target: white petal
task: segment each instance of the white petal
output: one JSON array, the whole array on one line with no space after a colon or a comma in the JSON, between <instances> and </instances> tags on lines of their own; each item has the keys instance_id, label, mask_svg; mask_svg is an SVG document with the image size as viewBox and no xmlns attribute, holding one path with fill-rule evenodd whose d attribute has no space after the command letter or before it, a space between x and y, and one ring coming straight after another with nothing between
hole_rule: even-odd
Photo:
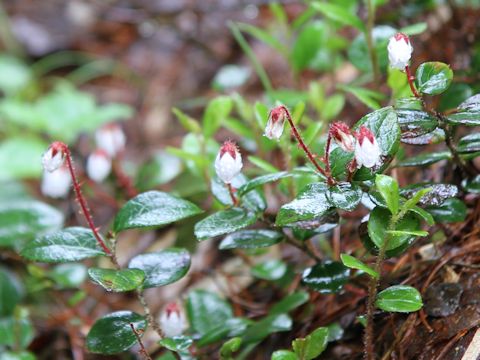
<instances>
[{"instance_id":1,"label":"white petal","mask_svg":"<svg viewBox=\"0 0 480 360\"><path fill-rule=\"evenodd\" d=\"M42 161L43 168L49 172L52 172L58 169L63 165L64 161L64 157L62 153L63 152L57 151L58 152L54 155L56 156L52 156L53 152L51 148L45 152L43 156Z\"/></svg>"},{"instance_id":2,"label":"white petal","mask_svg":"<svg viewBox=\"0 0 480 360\"><path fill-rule=\"evenodd\" d=\"M88 158L86 168L89 179L90 178L96 182L102 182L110 173L112 164L110 158L102 154L92 153Z\"/></svg>"},{"instance_id":3,"label":"white petal","mask_svg":"<svg viewBox=\"0 0 480 360\"><path fill-rule=\"evenodd\" d=\"M227 152L222 155L218 154L215 162L215 168L217 175L222 181L226 183L230 183L234 177L238 175L242 168L242 161L241 156L239 152L236 153L235 159Z\"/></svg>"},{"instance_id":4,"label":"white petal","mask_svg":"<svg viewBox=\"0 0 480 360\"><path fill-rule=\"evenodd\" d=\"M355 150L355 156L358 168L364 166L368 168L371 168L381 163L381 152L377 140L372 143L368 139L364 139L364 140L361 146L358 141Z\"/></svg>"},{"instance_id":5,"label":"white petal","mask_svg":"<svg viewBox=\"0 0 480 360\"><path fill-rule=\"evenodd\" d=\"M387 47L390 66L397 69L404 70L408 64L410 60L413 50L411 44L403 40L397 40L392 36Z\"/></svg>"},{"instance_id":6,"label":"white petal","mask_svg":"<svg viewBox=\"0 0 480 360\"><path fill-rule=\"evenodd\" d=\"M111 127L103 127L99 129L95 132L95 136L97 147L105 151L111 157L115 157L119 152L123 151L125 147L126 141L125 135L122 130L119 126L115 126Z\"/></svg>"},{"instance_id":7,"label":"white petal","mask_svg":"<svg viewBox=\"0 0 480 360\"><path fill-rule=\"evenodd\" d=\"M71 179L70 174L67 168L63 167L51 172L49 171L44 171L42 180L41 185L41 191L43 195L54 198L62 198L67 196L69 192L71 184Z\"/></svg>"},{"instance_id":8,"label":"white petal","mask_svg":"<svg viewBox=\"0 0 480 360\"><path fill-rule=\"evenodd\" d=\"M173 337L178 336L182 334L186 326L185 318L182 313L172 312L171 311L169 315L166 310L161 314L160 322L161 328L164 333L166 337Z\"/></svg>"}]
</instances>

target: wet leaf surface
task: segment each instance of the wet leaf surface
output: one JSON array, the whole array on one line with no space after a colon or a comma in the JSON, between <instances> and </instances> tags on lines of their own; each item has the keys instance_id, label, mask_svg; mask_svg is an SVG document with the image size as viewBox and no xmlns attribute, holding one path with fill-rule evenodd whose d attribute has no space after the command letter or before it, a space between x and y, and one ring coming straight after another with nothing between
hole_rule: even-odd
<instances>
[{"instance_id":1,"label":"wet leaf surface","mask_svg":"<svg viewBox=\"0 0 480 360\"><path fill-rule=\"evenodd\" d=\"M224 323L233 317L233 312L230 304L216 294L203 290L194 290L188 295L186 308L189 321L192 331L201 335L206 335L220 324Z\"/></svg>"},{"instance_id":2,"label":"wet leaf surface","mask_svg":"<svg viewBox=\"0 0 480 360\"><path fill-rule=\"evenodd\" d=\"M141 194L132 199L125 204L116 215L114 223L114 231L117 232L128 229L137 228L145 228L158 227L204 212L195 205L195 204L164 192L156 191L150 191Z\"/></svg>"},{"instance_id":3,"label":"wet leaf surface","mask_svg":"<svg viewBox=\"0 0 480 360\"><path fill-rule=\"evenodd\" d=\"M91 280L106 289L104 290L118 292L129 291L140 288L145 278L145 274L142 270L136 269L124 269L118 270L112 269L90 268L88 270L88 274Z\"/></svg>"},{"instance_id":4,"label":"wet leaf surface","mask_svg":"<svg viewBox=\"0 0 480 360\"><path fill-rule=\"evenodd\" d=\"M427 134L431 132L437 128L438 124L438 120L427 112L421 110L401 109L396 110L401 131L401 136L402 140L404 139L415 138L419 136Z\"/></svg>"},{"instance_id":5,"label":"wet leaf surface","mask_svg":"<svg viewBox=\"0 0 480 360\"><path fill-rule=\"evenodd\" d=\"M86 340L87 347L90 352L104 354L114 354L122 352L128 349L137 343L136 335L133 332L130 324L132 324L141 337L147 326L147 322L144 317L130 311L119 311L104 316L95 322L88 334Z\"/></svg>"},{"instance_id":6,"label":"wet leaf surface","mask_svg":"<svg viewBox=\"0 0 480 360\"><path fill-rule=\"evenodd\" d=\"M447 160L452 158L450 151L443 151L441 152L427 153L407 158L401 161L397 165L397 167L420 166L424 166L432 164L443 160Z\"/></svg>"},{"instance_id":7,"label":"wet leaf surface","mask_svg":"<svg viewBox=\"0 0 480 360\"><path fill-rule=\"evenodd\" d=\"M447 116L447 121L454 124L458 124L470 126L480 126L480 94L476 94L466 100L458 106L456 113Z\"/></svg>"},{"instance_id":8,"label":"wet leaf surface","mask_svg":"<svg viewBox=\"0 0 480 360\"><path fill-rule=\"evenodd\" d=\"M328 294L335 293L341 290L348 280L350 269L346 267L340 262L325 261L305 270L302 275L302 280L305 285L323 294Z\"/></svg>"},{"instance_id":9,"label":"wet leaf surface","mask_svg":"<svg viewBox=\"0 0 480 360\"><path fill-rule=\"evenodd\" d=\"M420 205L433 205L437 206L440 205L448 199L456 197L458 194L458 189L455 185L449 184L427 183L419 184L401 190L401 195L408 199L415 195L418 191L423 189L430 188L431 190L422 197L419 202Z\"/></svg>"},{"instance_id":10,"label":"wet leaf surface","mask_svg":"<svg viewBox=\"0 0 480 360\"><path fill-rule=\"evenodd\" d=\"M336 185L329 188L326 194L327 199L331 204L334 207L347 211L353 211L357 207L360 202L362 195L362 190L357 186L353 184L347 183L340 183Z\"/></svg>"},{"instance_id":11,"label":"wet leaf surface","mask_svg":"<svg viewBox=\"0 0 480 360\"><path fill-rule=\"evenodd\" d=\"M449 87L453 77L453 72L448 65L440 62L427 62L420 65L417 69L415 79L418 91L424 94L433 95L437 95L442 93Z\"/></svg>"},{"instance_id":12,"label":"wet leaf surface","mask_svg":"<svg viewBox=\"0 0 480 360\"><path fill-rule=\"evenodd\" d=\"M81 260L94 257L100 256L105 254L90 229L79 227L69 227L51 234L39 237L28 243L21 251L22 256L32 261L49 262L68 262Z\"/></svg>"},{"instance_id":13,"label":"wet leaf surface","mask_svg":"<svg viewBox=\"0 0 480 360\"><path fill-rule=\"evenodd\" d=\"M138 255L131 259L128 266L131 269L141 269L145 274L145 279L143 283L143 288L149 288L167 285L177 281L186 275L190 267L190 255L187 250L178 248L171 248L162 251Z\"/></svg>"},{"instance_id":14,"label":"wet leaf surface","mask_svg":"<svg viewBox=\"0 0 480 360\"><path fill-rule=\"evenodd\" d=\"M249 226L255 223L257 219L256 214L240 208L232 208L226 210L220 211L211 215L195 224L195 234L198 239L201 240L231 233Z\"/></svg>"},{"instance_id":15,"label":"wet leaf surface","mask_svg":"<svg viewBox=\"0 0 480 360\"><path fill-rule=\"evenodd\" d=\"M415 288L403 285L395 285L397 286L392 286L378 293L377 299L375 303L375 306L385 311L394 312L413 312L421 309L423 305L421 295Z\"/></svg>"},{"instance_id":16,"label":"wet leaf surface","mask_svg":"<svg viewBox=\"0 0 480 360\"><path fill-rule=\"evenodd\" d=\"M263 230L245 230L236 232L229 235L223 239L218 248L223 250L240 248L244 249L269 247L282 241L284 237L282 233L275 231L261 229Z\"/></svg>"}]
</instances>

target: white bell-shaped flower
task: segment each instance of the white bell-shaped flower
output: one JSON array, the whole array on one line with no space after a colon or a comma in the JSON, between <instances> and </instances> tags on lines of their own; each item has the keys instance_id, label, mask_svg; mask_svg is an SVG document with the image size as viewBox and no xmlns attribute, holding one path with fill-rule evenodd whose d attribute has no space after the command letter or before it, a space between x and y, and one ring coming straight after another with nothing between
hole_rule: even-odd
<instances>
[{"instance_id":1,"label":"white bell-shaped flower","mask_svg":"<svg viewBox=\"0 0 480 360\"><path fill-rule=\"evenodd\" d=\"M96 143L98 148L102 149L112 158L124 150L126 143L126 137L120 125L116 123L109 123L99 128L95 133L95 137Z\"/></svg>"},{"instance_id":2,"label":"white bell-shaped flower","mask_svg":"<svg viewBox=\"0 0 480 360\"><path fill-rule=\"evenodd\" d=\"M404 70L406 66L408 66L413 50L408 36L402 33L398 33L393 36L390 39L387 47L390 66L393 68L396 68L400 70Z\"/></svg>"},{"instance_id":3,"label":"white bell-shaped flower","mask_svg":"<svg viewBox=\"0 0 480 360\"><path fill-rule=\"evenodd\" d=\"M162 330L166 337L173 337L182 335L182 334L186 327L186 320L184 315L177 303L173 302L167 305L163 311L160 316L160 325Z\"/></svg>"},{"instance_id":4,"label":"white bell-shaped flower","mask_svg":"<svg viewBox=\"0 0 480 360\"><path fill-rule=\"evenodd\" d=\"M64 164L66 156L64 149L64 144L59 142L55 142L50 145L47 151L43 154L42 161L43 169L49 172L52 172L60 168Z\"/></svg>"},{"instance_id":5,"label":"white bell-shaped flower","mask_svg":"<svg viewBox=\"0 0 480 360\"><path fill-rule=\"evenodd\" d=\"M67 167L66 166L62 166L53 171L44 170L41 185L41 191L43 195L48 197L55 198L65 198L69 193L72 181L71 180L71 176Z\"/></svg>"},{"instance_id":6,"label":"white bell-shaped flower","mask_svg":"<svg viewBox=\"0 0 480 360\"><path fill-rule=\"evenodd\" d=\"M112 162L110 158L106 152L102 149L98 149L89 155L87 160L86 169L88 177L96 182L101 182L105 180L110 173L112 166Z\"/></svg>"},{"instance_id":7,"label":"white bell-shaped flower","mask_svg":"<svg viewBox=\"0 0 480 360\"><path fill-rule=\"evenodd\" d=\"M221 147L215 161L215 168L217 175L221 180L227 184L231 183L234 177L239 174L243 166L242 159L241 155L235 143L231 141L225 141Z\"/></svg>"},{"instance_id":8,"label":"white bell-shaped flower","mask_svg":"<svg viewBox=\"0 0 480 360\"><path fill-rule=\"evenodd\" d=\"M373 133L369 129L364 126L361 126L355 135L357 140L355 148L355 157L358 169L363 166L367 168L372 168L376 166L381 164L381 158L382 154L378 143Z\"/></svg>"},{"instance_id":9,"label":"white bell-shaped flower","mask_svg":"<svg viewBox=\"0 0 480 360\"><path fill-rule=\"evenodd\" d=\"M284 106L278 106L273 109L270 112L266 126L264 136L270 139L275 140L279 140L283 132L284 126L286 119L286 112Z\"/></svg>"}]
</instances>

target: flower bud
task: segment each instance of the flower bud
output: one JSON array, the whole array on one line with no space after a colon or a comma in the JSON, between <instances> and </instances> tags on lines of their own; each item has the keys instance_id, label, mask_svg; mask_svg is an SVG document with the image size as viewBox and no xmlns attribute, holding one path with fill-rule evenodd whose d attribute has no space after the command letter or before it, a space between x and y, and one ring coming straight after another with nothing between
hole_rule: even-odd
<instances>
[{"instance_id":1,"label":"flower bud","mask_svg":"<svg viewBox=\"0 0 480 360\"><path fill-rule=\"evenodd\" d=\"M122 129L119 124L115 123L109 123L104 125L95 132L95 137L96 143L98 148L102 149L112 158L124 150L126 142L126 138L124 133Z\"/></svg>"},{"instance_id":2,"label":"flower bud","mask_svg":"<svg viewBox=\"0 0 480 360\"><path fill-rule=\"evenodd\" d=\"M64 144L60 142L53 142L48 149L43 155L42 160L43 169L49 172L52 172L60 168L64 164L66 155L64 149Z\"/></svg>"},{"instance_id":3,"label":"flower bud","mask_svg":"<svg viewBox=\"0 0 480 360\"><path fill-rule=\"evenodd\" d=\"M162 330L166 337L173 337L182 335L182 334L186 327L186 321L184 315L180 309L177 303L173 302L167 305L162 313L160 317L160 325Z\"/></svg>"},{"instance_id":4,"label":"flower bud","mask_svg":"<svg viewBox=\"0 0 480 360\"><path fill-rule=\"evenodd\" d=\"M111 160L107 153L102 149L98 149L89 155L87 160L86 169L88 177L96 182L102 182L110 174L112 165Z\"/></svg>"},{"instance_id":5,"label":"flower bud","mask_svg":"<svg viewBox=\"0 0 480 360\"><path fill-rule=\"evenodd\" d=\"M397 69L404 70L410 61L413 50L408 36L402 33L398 33L393 36L390 39L387 47L390 66Z\"/></svg>"},{"instance_id":6,"label":"flower bud","mask_svg":"<svg viewBox=\"0 0 480 360\"><path fill-rule=\"evenodd\" d=\"M286 114L284 106L278 106L273 108L270 112L265 130L264 136L270 139L274 140L278 140L281 136L283 132L285 120L286 120Z\"/></svg>"},{"instance_id":7,"label":"flower bud","mask_svg":"<svg viewBox=\"0 0 480 360\"><path fill-rule=\"evenodd\" d=\"M69 192L71 184L71 177L68 169L66 166L62 166L57 169L53 171L46 170L43 172L43 176L41 184L41 191L43 195L48 197L55 198L63 198L67 196Z\"/></svg>"},{"instance_id":8,"label":"flower bud","mask_svg":"<svg viewBox=\"0 0 480 360\"><path fill-rule=\"evenodd\" d=\"M215 161L215 168L217 175L221 180L227 184L231 183L232 179L239 174L243 166L242 161L241 155L235 143L231 141L225 141L221 147Z\"/></svg>"},{"instance_id":9,"label":"flower bud","mask_svg":"<svg viewBox=\"0 0 480 360\"><path fill-rule=\"evenodd\" d=\"M337 144L345 151L350 152L354 152L355 143L355 139L351 132L349 126L342 122L336 122L331 125L330 130L331 135Z\"/></svg>"},{"instance_id":10,"label":"flower bud","mask_svg":"<svg viewBox=\"0 0 480 360\"><path fill-rule=\"evenodd\" d=\"M362 125L355 134L357 140L355 148L355 157L357 165L357 169L363 166L370 168L381 164L381 150L377 141L373 133L369 129Z\"/></svg>"}]
</instances>

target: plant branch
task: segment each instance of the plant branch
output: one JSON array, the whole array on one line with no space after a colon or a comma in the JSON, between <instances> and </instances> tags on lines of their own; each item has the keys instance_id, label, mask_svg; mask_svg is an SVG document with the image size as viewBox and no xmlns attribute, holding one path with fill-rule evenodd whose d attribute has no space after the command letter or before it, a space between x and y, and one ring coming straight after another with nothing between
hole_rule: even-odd
<instances>
[{"instance_id":1,"label":"plant branch","mask_svg":"<svg viewBox=\"0 0 480 360\"><path fill-rule=\"evenodd\" d=\"M374 82L378 87L380 79L380 74L377 56L373 40L373 30L375 19L375 7L372 0L367 0L368 16L367 20L366 37L367 45L370 58L372 66L374 77Z\"/></svg>"},{"instance_id":2,"label":"plant branch","mask_svg":"<svg viewBox=\"0 0 480 360\"><path fill-rule=\"evenodd\" d=\"M98 243L106 254L111 258L115 264L117 262L113 253L107 246L104 241L101 237L93 221L93 219L87 203L82 193L80 184L77 177L74 169L73 164L71 153L67 145L61 142L62 151L64 152L66 159L66 163L70 173L72 180L76 198L81 208L83 214Z\"/></svg>"},{"instance_id":3,"label":"plant branch","mask_svg":"<svg viewBox=\"0 0 480 360\"><path fill-rule=\"evenodd\" d=\"M333 185L335 182L329 173L321 167L308 147L304 142L295 125L288 110L285 106L281 106L286 115L288 121L290 125L294 136L298 142L300 146L307 156L310 161L315 167L319 173L326 177L329 185Z\"/></svg>"},{"instance_id":4,"label":"plant branch","mask_svg":"<svg viewBox=\"0 0 480 360\"><path fill-rule=\"evenodd\" d=\"M152 314L149 308L145 298L142 290L137 290L137 297L143 308L146 316L149 323L152 327L157 333L160 337L160 338L164 338L164 334L160 326Z\"/></svg>"},{"instance_id":5,"label":"plant branch","mask_svg":"<svg viewBox=\"0 0 480 360\"><path fill-rule=\"evenodd\" d=\"M237 206L238 204L238 199L235 195L235 188L230 184L232 183L228 183L227 186L231 199L233 203L233 206Z\"/></svg>"},{"instance_id":6,"label":"plant branch","mask_svg":"<svg viewBox=\"0 0 480 360\"><path fill-rule=\"evenodd\" d=\"M405 71L410 88L413 94L416 98L421 98L421 96L418 92L414 84L415 76L413 76L408 65L405 67Z\"/></svg>"},{"instance_id":7,"label":"plant branch","mask_svg":"<svg viewBox=\"0 0 480 360\"><path fill-rule=\"evenodd\" d=\"M145 359L150 360L152 360L151 356L148 353L142 341L139 333L135 328L133 323L130 323L130 326L136 337L141 349L140 352L140 353L144 355Z\"/></svg>"}]
</instances>

